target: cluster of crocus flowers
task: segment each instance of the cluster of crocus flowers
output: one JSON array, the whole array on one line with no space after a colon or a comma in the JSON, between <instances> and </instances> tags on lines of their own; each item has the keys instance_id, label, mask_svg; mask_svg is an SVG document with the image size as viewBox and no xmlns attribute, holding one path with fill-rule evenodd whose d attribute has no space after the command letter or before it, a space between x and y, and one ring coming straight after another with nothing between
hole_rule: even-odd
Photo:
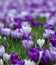
<instances>
[{"instance_id":1,"label":"cluster of crocus flowers","mask_svg":"<svg viewBox=\"0 0 56 65\"><path fill-rule=\"evenodd\" d=\"M10 58L11 55L5 52L6 50L4 46L0 46L0 65L4 65L4 62L6 62L11 59Z\"/></svg>"},{"instance_id":2,"label":"cluster of crocus flowers","mask_svg":"<svg viewBox=\"0 0 56 65\"><path fill-rule=\"evenodd\" d=\"M11 65L49 65L53 64L52 65L56 64L56 1L54 0L9 0L9 1L7 0L3 1L5 0L1 0L0 3L0 44L1 42L0 47L0 65L4 65L4 64L6 65L7 63ZM41 21L37 20L42 18L44 20L41 20L39 20ZM6 45L6 49L5 47Z\"/></svg>"}]
</instances>

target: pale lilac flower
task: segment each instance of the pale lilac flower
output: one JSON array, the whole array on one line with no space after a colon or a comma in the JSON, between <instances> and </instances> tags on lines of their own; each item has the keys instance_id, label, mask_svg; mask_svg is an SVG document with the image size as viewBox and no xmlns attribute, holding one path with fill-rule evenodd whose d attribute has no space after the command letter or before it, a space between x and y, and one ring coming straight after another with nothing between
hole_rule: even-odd
<instances>
[{"instance_id":1,"label":"pale lilac flower","mask_svg":"<svg viewBox=\"0 0 56 65\"><path fill-rule=\"evenodd\" d=\"M56 48L54 47L50 47L50 51L52 60L55 62L56 62Z\"/></svg>"},{"instance_id":2,"label":"pale lilac flower","mask_svg":"<svg viewBox=\"0 0 56 65\"><path fill-rule=\"evenodd\" d=\"M15 38L15 37L18 38L22 37L23 34L21 33L20 29L15 29L17 30L11 30L11 36Z\"/></svg>"},{"instance_id":3,"label":"pale lilac flower","mask_svg":"<svg viewBox=\"0 0 56 65\"><path fill-rule=\"evenodd\" d=\"M11 29L9 28L2 28L1 30L1 34L4 35L9 36L11 31Z\"/></svg>"},{"instance_id":4,"label":"pale lilac flower","mask_svg":"<svg viewBox=\"0 0 56 65\"><path fill-rule=\"evenodd\" d=\"M10 60L10 56L12 55L5 53L3 55L3 60L6 61Z\"/></svg>"},{"instance_id":5,"label":"pale lilac flower","mask_svg":"<svg viewBox=\"0 0 56 65\"><path fill-rule=\"evenodd\" d=\"M24 33L30 33L32 29L29 23L27 22L22 22L21 26L23 27L21 28Z\"/></svg>"},{"instance_id":6,"label":"pale lilac flower","mask_svg":"<svg viewBox=\"0 0 56 65\"><path fill-rule=\"evenodd\" d=\"M5 54L5 50L4 46L0 46L0 56L3 56L4 52Z\"/></svg>"},{"instance_id":7,"label":"pale lilac flower","mask_svg":"<svg viewBox=\"0 0 56 65\"><path fill-rule=\"evenodd\" d=\"M27 49L32 47L34 43L32 40L24 40L23 39L22 44L26 49L27 47Z\"/></svg>"},{"instance_id":8,"label":"pale lilac flower","mask_svg":"<svg viewBox=\"0 0 56 65\"><path fill-rule=\"evenodd\" d=\"M55 33L55 31L49 29L45 29L45 33L43 33L43 37L45 38L50 36L50 35Z\"/></svg>"}]
</instances>

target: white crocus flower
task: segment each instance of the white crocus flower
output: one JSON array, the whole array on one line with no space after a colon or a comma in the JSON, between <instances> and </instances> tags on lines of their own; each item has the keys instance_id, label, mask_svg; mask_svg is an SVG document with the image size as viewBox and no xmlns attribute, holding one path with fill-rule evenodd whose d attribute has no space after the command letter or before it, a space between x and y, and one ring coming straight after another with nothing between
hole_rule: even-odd
<instances>
[{"instance_id":1,"label":"white crocus flower","mask_svg":"<svg viewBox=\"0 0 56 65\"><path fill-rule=\"evenodd\" d=\"M23 22L22 25L22 31L25 33L30 33L32 29L30 26L31 25L27 22Z\"/></svg>"},{"instance_id":2,"label":"white crocus flower","mask_svg":"<svg viewBox=\"0 0 56 65\"><path fill-rule=\"evenodd\" d=\"M32 61L28 60L23 60L25 61L25 65L34 65L36 64Z\"/></svg>"},{"instance_id":3,"label":"white crocus flower","mask_svg":"<svg viewBox=\"0 0 56 65\"><path fill-rule=\"evenodd\" d=\"M5 54L5 50L4 46L0 46L0 56L3 56L4 52Z\"/></svg>"},{"instance_id":4,"label":"white crocus flower","mask_svg":"<svg viewBox=\"0 0 56 65\"><path fill-rule=\"evenodd\" d=\"M3 60L5 61L8 61L9 60L11 55L9 53L9 56L6 52L3 56Z\"/></svg>"},{"instance_id":5,"label":"white crocus flower","mask_svg":"<svg viewBox=\"0 0 56 65\"><path fill-rule=\"evenodd\" d=\"M24 33L30 33L32 29L31 27L23 27L22 29Z\"/></svg>"},{"instance_id":6,"label":"white crocus flower","mask_svg":"<svg viewBox=\"0 0 56 65\"><path fill-rule=\"evenodd\" d=\"M40 48L42 48L45 42L45 40L43 39L38 39L37 42Z\"/></svg>"},{"instance_id":7,"label":"white crocus flower","mask_svg":"<svg viewBox=\"0 0 56 65\"><path fill-rule=\"evenodd\" d=\"M0 59L0 65L3 65L3 61L4 60Z\"/></svg>"}]
</instances>

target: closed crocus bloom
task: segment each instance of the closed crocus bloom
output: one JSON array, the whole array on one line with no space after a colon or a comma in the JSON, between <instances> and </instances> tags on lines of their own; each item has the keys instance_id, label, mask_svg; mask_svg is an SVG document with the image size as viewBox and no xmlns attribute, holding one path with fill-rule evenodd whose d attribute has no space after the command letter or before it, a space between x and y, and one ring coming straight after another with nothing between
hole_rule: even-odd
<instances>
[{"instance_id":1,"label":"closed crocus bloom","mask_svg":"<svg viewBox=\"0 0 56 65\"><path fill-rule=\"evenodd\" d=\"M40 48L42 48L45 42L45 40L43 39L38 39L37 42Z\"/></svg>"},{"instance_id":2,"label":"closed crocus bloom","mask_svg":"<svg viewBox=\"0 0 56 65\"><path fill-rule=\"evenodd\" d=\"M10 28L2 28L1 30L1 34L4 35L9 36L10 34L10 30L11 32Z\"/></svg>"},{"instance_id":3,"label":"closed crocus bloom","mask_svg":"<svg viewBox=\"0 0 56 65\"><path fill-rule=\"evenodd\" d=\"M0 65L3 65L3 61L4 60L0 59Z\"/></svg>"},{"instance_id":4,"label":"closed crocus bloom","mask_svg":"<svg viewBox=\"0 0 56 65\"><path fill-rule=\"evenodd\" d=\"M5 50L4 46L0 46L0 56L3 56L4 52L5 54Z\"/></svg>"},{"instance_id":5,"label":"closed crocus bloom","mask_svg":"<svg viewBox=\"0 0 56 65\"><path fill-rule=\"evenodd\" d=\"M32 40L24 40L23 39L22 44L24 47L24 48L28 49L32 47L34 43Z\"/></svg>"},{"instance_id":6,"label":"closed crocus bloom","mask_svg":"<svg viewBox=\"0 0 56 65\"><path fill-rule=\"evenodd\" d=\"M53 46L56 47L56 33L55 33L50 37L50 41Z\"/></svg>"},{"instance_id":7,"label":"closed crocus bloom","mask_svg":"<svg viewBox=\"0 0 56 65\"><path fill-rule=\"evenodd\" d=\"M38 50L35 48L31 48L29 53L29 57L32 58L30 59L36 62L38 62L39 58L39 50Z\"/></svg>"},{"instance_id":8,"label":"closed crocus bloom","mask_svg":"<svg viewBox=\"0 0 56 65\"><path fill-rule=\"evenodd\" d=\"M22 60L18 60L15 65L25 65L25 62Z\"/></svg>"},{"instance_id":9,"label":"closed crocus bloom","mask_svg":"<svg viewBox=\"0 0 56 65\"><path fill-rule=\"evenodd\" d=\"M33 40L34 36L31 34L24 34L23 37L23 39L32 40Z\"/></svg>"},{"instance_id":10,"label":"closed crocus bloom","mask_svg":"<svg viewBox=\"0 0 56 65\"><path fill-rule=\"evenodd\" d=\"M46 48L43 52L42 56L41 61L43 65L46 64L44 65L49 65L49 64L51 60L50 58L51 56L47 49Z\"/></svg>"},{"instance_id":11,"label":"closed crocus bloom","mask_svg":"<svg viewBox=\"0 0 56 65\"><path fill-rule=\"evenodd\" d=\"M20 38L22 36L21 32L20 32L16 30L11 30L11 36L15 38L16 36L16 38Z\"/></svg>"},{"instance_id":12,"label":"closed crocus bloom","mask_svg":"<svg viewBox=\"0 0 56 65\"><path fill-rule=\"evenodd\" d=\"M19 58L18 59L18 54L16 53L12 53L11 56L11 60L12 64L16 64L16 62L17 62Z\"/></svg>"},{"instance_id":13,"label":"closed crocus bloom","mask_svg":"<svg viewBox=\"0 0 56 65\"><path fill-rule=\"evenodd\" d=\"M50 41L53 46L56 47L56 38L51 38Z\"/></svg>"},{"instance_id":14,"label":"closed crocus bloom","mask_svg":"<svg viewBox=\"0 0 56 65\"><path fill-rule=\"evenodd\" d=\"M28 22L24 22L21 24L22 28L21 28L24 33L30 33L32 29L30 26L30 24Z\"/></svg>"},{"instance_id":15,"label":"closed crocus bloom","mask_svg":"<svg viewBox=\"0 0 56 65\"><path fill-rule=\"evenodd\" d=\"M22 31L25 33L30 33L32 29L33 28L29 27L25 26L27 27L22 27Z\"/></svg>"},{"instance_id":16,"label":"closed crocus bloom","mask_svg":"<svg viewBox=\"0 0 56 65\"><path fill-rule=\"evenodd\" d=\"M25 60L25 65L35 65L34 61L28 60L25 59L24 62Z\"/></svg>"},{"instance_id":17,"label":"closed crocus bloom","mask_svg":"<svg viewBox=\"0 0 56 65\"><path fill-rule=\"evenodd\" d=\"M6 53L4 54L3 55L3 60L6 61L10 60L10 56L12 56Z\"/></svg>"}]
</instances>

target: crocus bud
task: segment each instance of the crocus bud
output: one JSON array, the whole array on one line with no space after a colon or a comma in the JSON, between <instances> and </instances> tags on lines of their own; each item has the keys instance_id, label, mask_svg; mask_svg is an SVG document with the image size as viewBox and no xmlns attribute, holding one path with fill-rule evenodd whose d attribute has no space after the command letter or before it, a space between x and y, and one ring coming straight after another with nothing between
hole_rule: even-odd
<instances>
[{"instance_id":1,"label":"crocus bud","mask_svg":"<svg viewBox=\"0 0 56 65\"><path fill-rule=\"evenodd\" d=\"M0 46L0 56L3 56L4 52L5 54L5 50L4 46Z\"/></svg>"},{"instance_id":2,"label":"crocus bud","mask_svg":"<svg viewBox=\"0 0 56 65\"><path fill-rule=\"evenodd\" d=\"M38 39L37 42L40 48L42 48L45 42L45 40L43 39Z\"/></svg>"}]
</instances>

